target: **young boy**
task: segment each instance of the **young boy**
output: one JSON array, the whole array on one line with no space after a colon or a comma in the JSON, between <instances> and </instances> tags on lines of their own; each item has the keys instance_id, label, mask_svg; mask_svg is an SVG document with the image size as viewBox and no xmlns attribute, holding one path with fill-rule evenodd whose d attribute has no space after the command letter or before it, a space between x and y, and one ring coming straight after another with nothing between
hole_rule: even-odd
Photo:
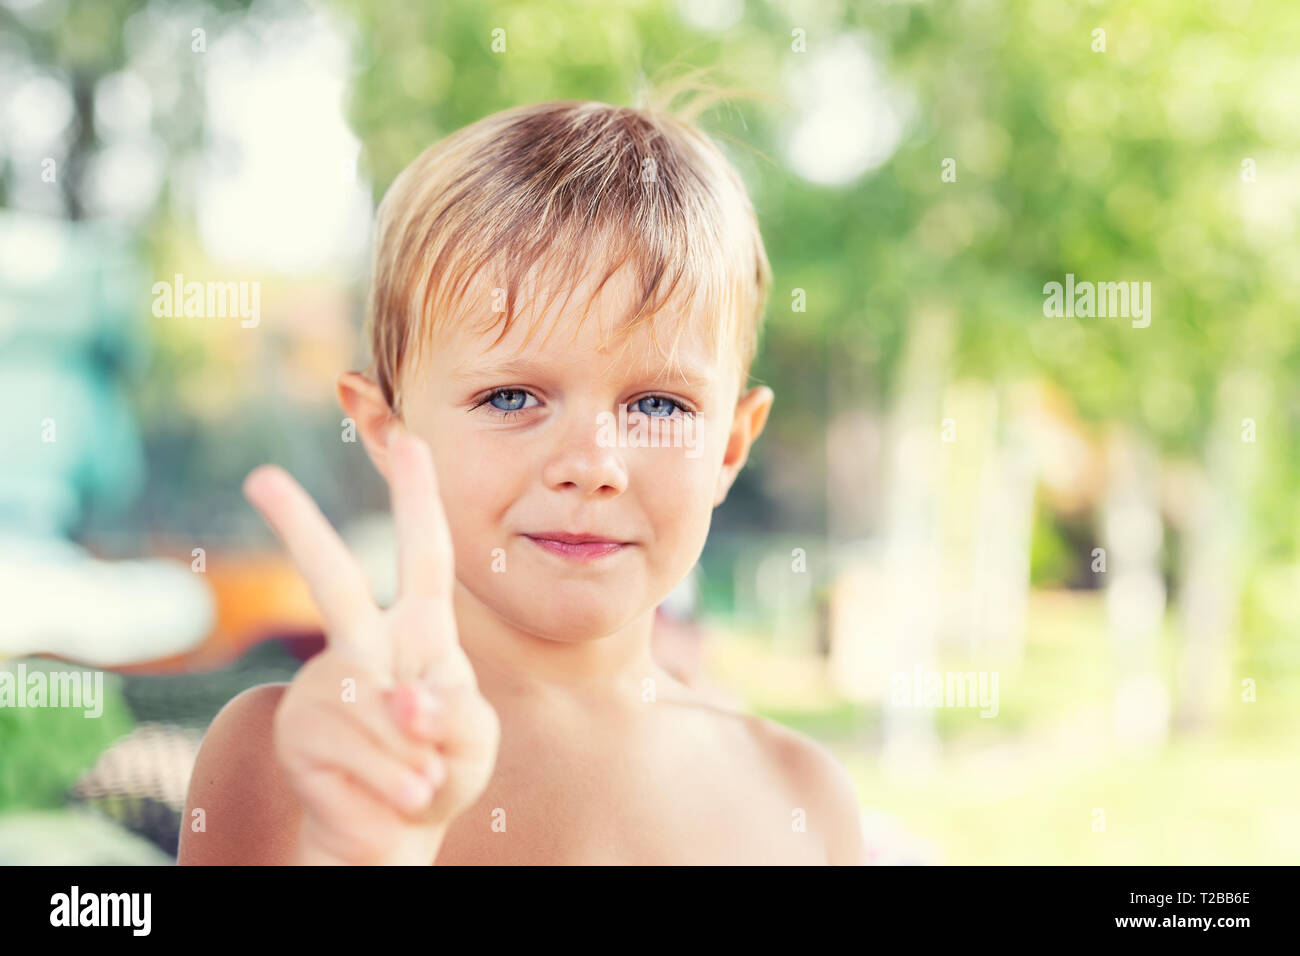
<instances>
[{"instance_id":1,"label":"young boy","mask_svg":"<svg viewBox=\"0 0 1300 956\"><path fill-rule=\"evenodd\" d=\"M205 737L191 783L179 850L182 864L855 864L863 861L857 802L848 772L819 745L766 720L721 709L697 697L650 659L655 608L691 570L703 548L714 507L723 501L767 419L774 393L746 387L771 273L744 184L712 142L689 123L664 113L569 101L526 106L491 115L428 149L397 177L379 209L369 318L374 356L372 374L344 373L338 398L390 488L398 543L399 595L390 609L375 608L358 565L304 491L281 469L260 467L246 479L245 493L280 537L310 587L325 621L328 644L289 684L253 687L225 706ZM199 807L206 826L190 827Z\"/></svg>"}]
</instances>

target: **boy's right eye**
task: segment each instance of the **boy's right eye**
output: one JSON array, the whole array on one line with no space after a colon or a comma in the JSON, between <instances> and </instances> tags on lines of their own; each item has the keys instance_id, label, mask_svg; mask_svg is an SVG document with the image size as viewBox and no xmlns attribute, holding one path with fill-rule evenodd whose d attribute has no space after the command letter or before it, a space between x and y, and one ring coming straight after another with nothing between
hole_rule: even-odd
<instances>
[{"instance_id":1,"label":"boy's right eye","mask_svg":"<svg viewBox=\"0 0 1300 956\"><path fill-rule=\"evenodd\" d=\"M522 389L498 389L488 395L480 405L488 403L496 412L505 413L519 411L539 404L534 396ZM533 406L526 404L530 398L533 402Z\"/></svg>"}]
</instances>

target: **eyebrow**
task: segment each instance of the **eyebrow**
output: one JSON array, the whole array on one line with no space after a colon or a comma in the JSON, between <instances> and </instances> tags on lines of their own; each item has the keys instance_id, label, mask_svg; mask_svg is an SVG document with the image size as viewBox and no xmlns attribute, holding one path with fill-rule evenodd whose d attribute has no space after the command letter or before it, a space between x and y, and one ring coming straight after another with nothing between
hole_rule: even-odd
<instances>
[{"instance_id":1,"label":"eyebrow","mask_svg":"<svg viewBox=\"0 0 1300 956\"><path fill-rule=\"evenodd\" d=\"M450 372L449 377L458 381L467 381L487 376L492 377L521 375L526 376L537 371L536 366L531 362L524 360L512 360L495 365L483 367L465 366L460 366Z\"/></svg>"},{"instance_id":2,"label":"eyebrow","mask_svg":"<svg viewBox=\"0 0 1300 956\"><path fill-rule=\"evenodd\" d=\"M485 367L460 366L450 372L449 377L459 382L466 382L483 378L516 377L526 377L536 374L546 367L528 360L516 359ZM690 363L682 362L675 370L667 367L657 373L646 373L647 377L656 382L682 382L689 387L702 387L707 384L709 377L704 370Z\"/></svg>"}]
</instances>

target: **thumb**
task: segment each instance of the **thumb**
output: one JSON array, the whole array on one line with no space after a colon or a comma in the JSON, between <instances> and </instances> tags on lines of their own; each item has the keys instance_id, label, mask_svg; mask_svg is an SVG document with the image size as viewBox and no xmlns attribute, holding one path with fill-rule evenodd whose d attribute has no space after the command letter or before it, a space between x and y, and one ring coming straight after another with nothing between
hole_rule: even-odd
<instances>
[{"instance_id":1,"label":"thumb","mask_svg":"<svg viewBox=\"0 0 1300 956\"><path fill-rule=\"evenodd\" d=\"M431 743L435 741L439 725L439 718L445 714L446 706L428 683L421 680L409 680L399 684L389 693L389 707L391 715L399 727L412 738Z\"/></svg>"}]
</instances>

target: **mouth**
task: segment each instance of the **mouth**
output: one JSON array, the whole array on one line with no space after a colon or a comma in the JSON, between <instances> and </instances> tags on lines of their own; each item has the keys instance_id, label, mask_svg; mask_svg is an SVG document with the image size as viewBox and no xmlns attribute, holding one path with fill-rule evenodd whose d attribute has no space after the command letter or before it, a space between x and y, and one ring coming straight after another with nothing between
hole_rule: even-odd
<instances>
[{"instance_id":1,"label":"mouth","mask_svg":"<svg viewBox=\"0 0 1300 956\"><path fill-rule=\"evenodd\" d=\"M633 546L633 542L626 542L594 535L583 534L579 535L560 532L543 532L543 533L523 535L544 550L563 558L578 562L588 562L611 556Z\"/></svg>"}]
</instances>

